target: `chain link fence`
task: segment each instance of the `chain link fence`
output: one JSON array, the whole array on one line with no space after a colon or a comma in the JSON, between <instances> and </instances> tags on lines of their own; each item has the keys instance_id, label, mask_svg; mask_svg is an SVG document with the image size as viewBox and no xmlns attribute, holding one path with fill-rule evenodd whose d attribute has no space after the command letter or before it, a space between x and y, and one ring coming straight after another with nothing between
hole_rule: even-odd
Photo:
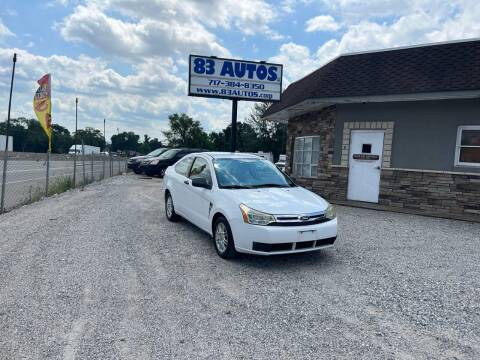
<instances>
[{"instance_id":1,"label":"chain link fence","mask_svg":"<svg viewBox=\"0 0 480 360\"><path fill-rule=\"evenodd\" d=\"M67 154L51 154L37 153L9 152L7 161L5 189L1 189L3 185L2 177L4 169L4 152L0 152L0 199L3 209L0 205L0 213L27 204L37 201L43 197L53 195L77 187L82 187L90 183L121 174L127 171L127 158L97 154L75 156Z\"/></svg>"}]
</instances>

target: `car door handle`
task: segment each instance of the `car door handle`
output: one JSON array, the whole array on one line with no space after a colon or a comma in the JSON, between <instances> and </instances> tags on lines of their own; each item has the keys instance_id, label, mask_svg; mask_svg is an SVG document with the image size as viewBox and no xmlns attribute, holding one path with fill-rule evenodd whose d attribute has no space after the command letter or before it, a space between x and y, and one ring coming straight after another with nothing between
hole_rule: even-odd
<instances>
[{"instance_id":1,"label":"car door handle","mask_svg":"<svg viewBox=\"0 0 480 360\"><path fill-rule=\"evenodd\" d=\"M184 184L189 185L189 180L184 180Z\"/></svg>"}]
</instances>

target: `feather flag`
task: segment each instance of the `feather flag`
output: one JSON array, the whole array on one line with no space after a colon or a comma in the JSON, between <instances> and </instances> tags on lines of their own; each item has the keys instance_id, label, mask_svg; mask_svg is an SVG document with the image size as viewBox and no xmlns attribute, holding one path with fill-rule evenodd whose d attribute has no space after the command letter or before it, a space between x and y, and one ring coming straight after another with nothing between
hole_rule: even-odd
<instances>
[{"instance_id":1,"label":"feather flag","mask_svg":"<svg viewBox=\"0 0 480 360\"><path fill-rule=\"evenodd\" d=\"M46 74L40 79L36 82L40 85L35 94L33 104L34 110L36 114L37 118L41 125L44 131L48 138L49 148L49 152L51 152L52 125L51 116L51 74Z\"/></svg>"}]
</instances>

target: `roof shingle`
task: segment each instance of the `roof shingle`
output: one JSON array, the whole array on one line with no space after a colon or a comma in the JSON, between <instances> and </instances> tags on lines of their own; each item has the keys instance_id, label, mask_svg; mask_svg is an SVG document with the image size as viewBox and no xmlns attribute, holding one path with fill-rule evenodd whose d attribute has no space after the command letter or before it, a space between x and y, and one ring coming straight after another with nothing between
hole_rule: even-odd
<instances>
[{"instance_id":1,"label":"roof shingle","mask_svg":"<svg viewBox=\"0 0 480 360\"><path fill-rule=\"evenodd\" d=\"M479 90L480 86L480 40L465 41L439 44L431 44L423 46L354 54L340 56L307 76L292 84L283 92L281 102L272 104L264 116L271 115L279 111L308 99L315 98L328 98L362 96L388 95Z\"/></svg>"}]
</instances>

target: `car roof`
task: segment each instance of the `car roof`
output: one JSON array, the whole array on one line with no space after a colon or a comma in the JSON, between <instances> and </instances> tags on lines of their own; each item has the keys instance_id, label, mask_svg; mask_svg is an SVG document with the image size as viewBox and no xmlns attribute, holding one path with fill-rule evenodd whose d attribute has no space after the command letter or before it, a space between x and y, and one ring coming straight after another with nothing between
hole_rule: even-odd
<instances>
[{"instance_id":1,"label":"car roof","mask_svg":"<svg viewBox=\"0 0 480 360\"><path fill-rule=\"evenodd\" d=\"M263 159L263 158L254 154L248 153L234 152L236 153L228 152L202 152L198 154L200 154L209 156L214 159L227 158L246 158L259 159ZM192 155L196 155L194 154L190 154L190 156Z\"/></svg>"}]
</instances>

